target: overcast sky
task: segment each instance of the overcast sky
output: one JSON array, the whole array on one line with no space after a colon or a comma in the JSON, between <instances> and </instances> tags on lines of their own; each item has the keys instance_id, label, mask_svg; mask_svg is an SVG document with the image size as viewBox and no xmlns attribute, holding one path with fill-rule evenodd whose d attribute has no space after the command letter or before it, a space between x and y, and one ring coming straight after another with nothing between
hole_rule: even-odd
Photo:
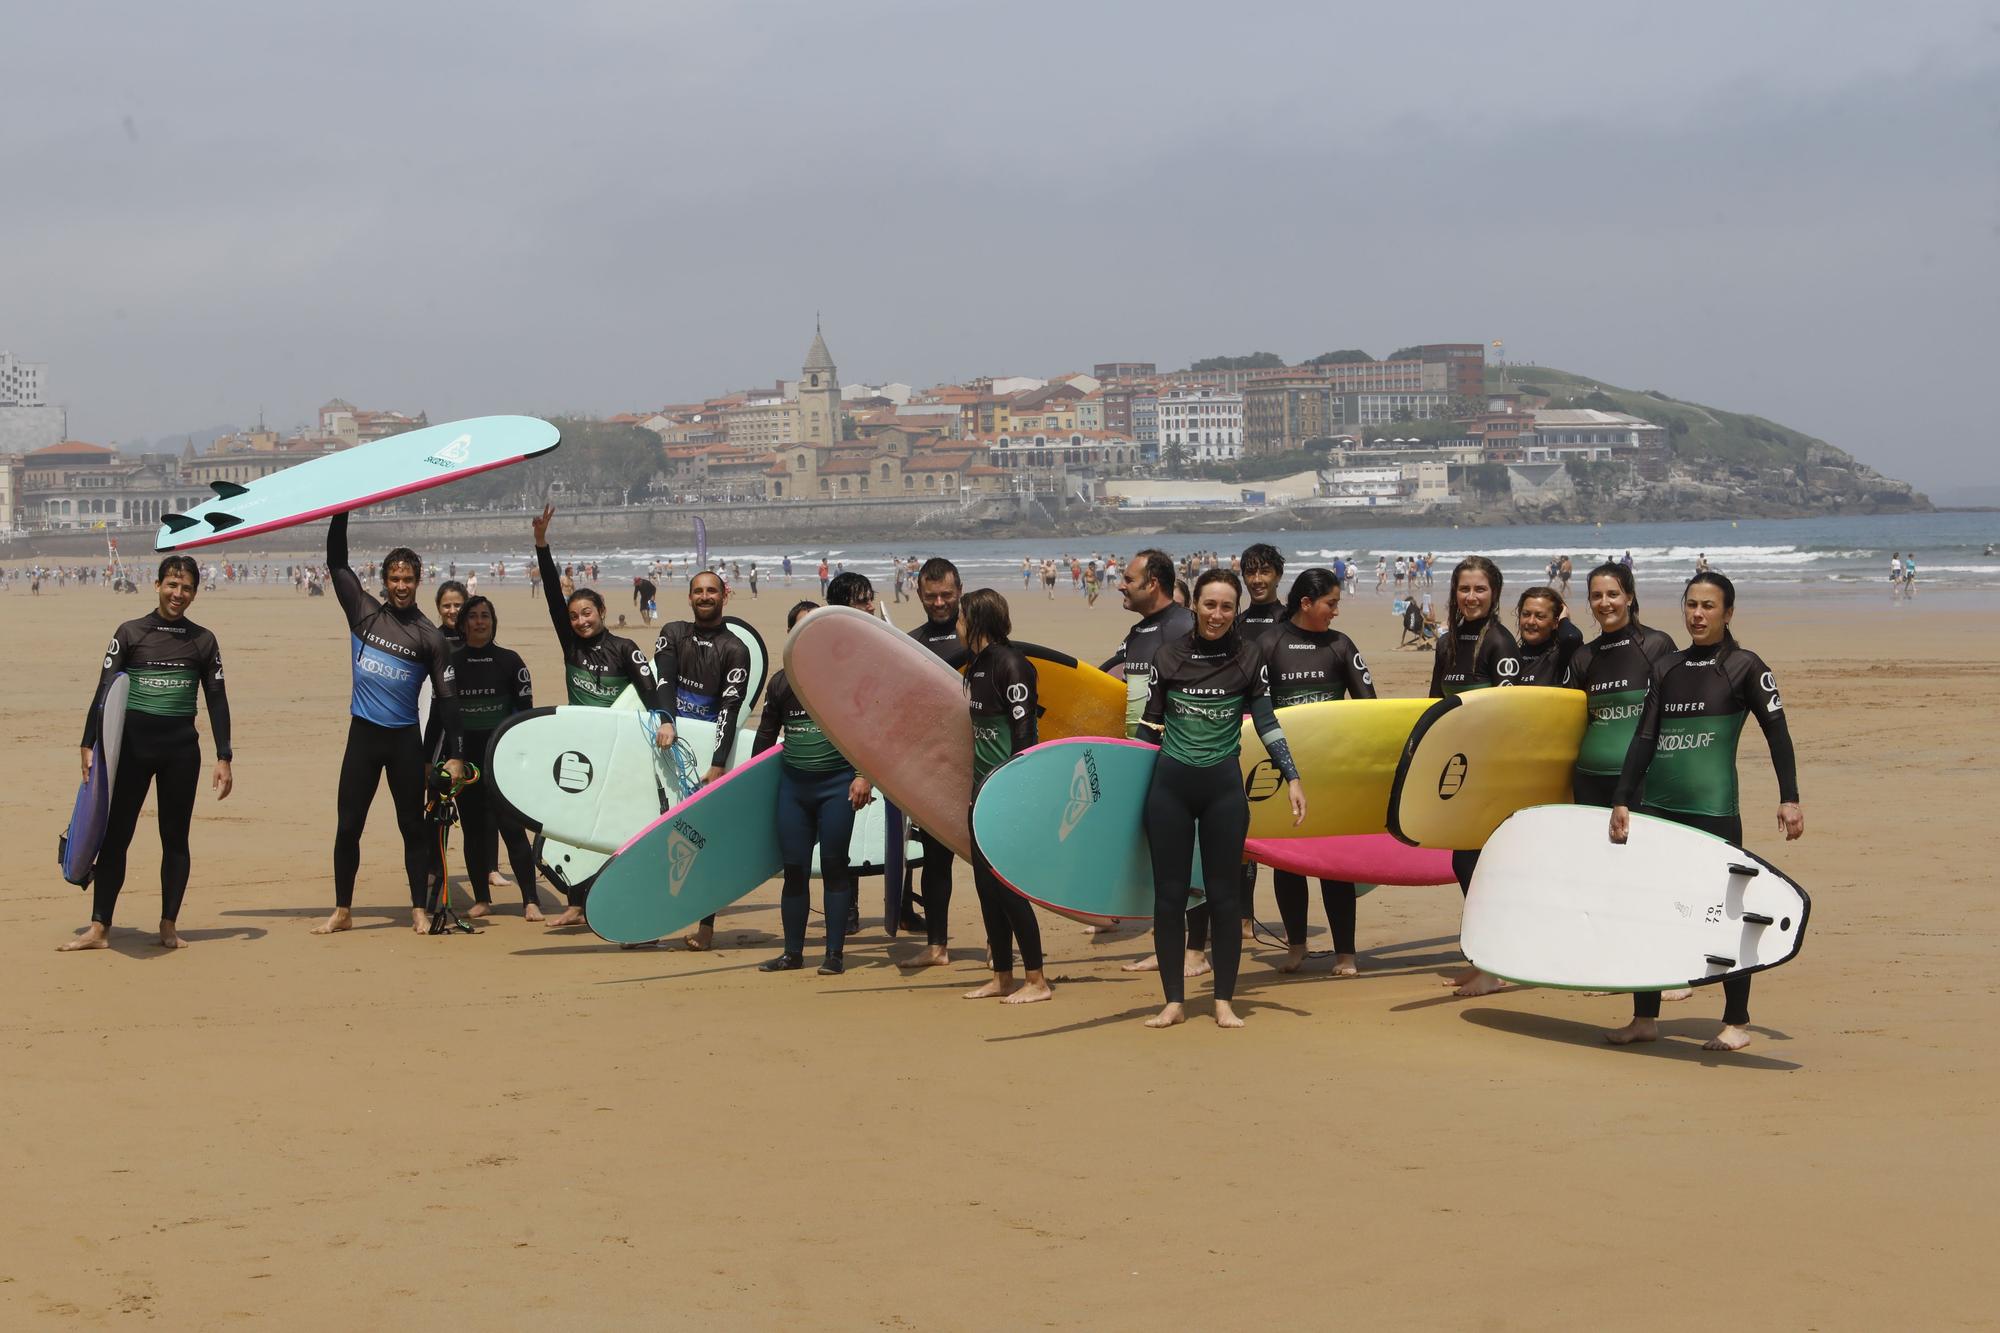
<instances>
[{"instance_id":1,"label":"overcast sky","mask_svg":"<svg viewBox=\"0 0 2000 1333\"><path fill-rule=\"evenodd\" d=\"M75 436L104 443L256 418L290 428L330 397L446 418L504 411L611 413L795 376L819 310L844 380L947 380L1268 349L1294 360L1338 347L1505 339L1509 355L1777 418L1926 487L2000 482L1992 392L2000 372L2000 13L1989 0L1443 4L1008 3L576 0L561 5L357 0L332 6L190 1L8 6L0 60L0 348L43 362Z\"/></svg>"}]
</instances>

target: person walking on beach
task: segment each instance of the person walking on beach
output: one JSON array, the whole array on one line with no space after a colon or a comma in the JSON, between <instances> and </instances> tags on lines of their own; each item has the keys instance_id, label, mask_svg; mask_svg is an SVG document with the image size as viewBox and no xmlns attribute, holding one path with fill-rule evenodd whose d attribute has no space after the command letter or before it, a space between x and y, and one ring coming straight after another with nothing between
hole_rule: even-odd
<instances>
[{"instance_id":1,"label":"person walking on beach","mask_svg":"<svg viewBox=\"0 0 2000 1333\"><path fill-rule=\"evenodd\" d=\"M817 572L821 599L825 598L830 576L830 570L828 560L823 556L818 563Z\"/></svg>"},{"instance_id":2,"label":"person walking on beach","mask_svg":"<svg viewBox=\"0 0 2000 1333\"><path fill-rule=\"evenodd\" d=\"M926 621L910 632L910 636L955 671L967 657L960 635L961 574L953 562L940 556L927 560L916 575L917 596L926 613ZM927 939L925 950L914 960L918 966L948 965L949 911L952 894L953 850L920 827L914 835L924 854L919 884Z\"/></svg>"},{"instance_id":3,"label":"person walking on beach","mask_svg":"<svg viewBox=\"0 0 2000 1333\"><path fill-rule=\"evenodd\" d=\"M1773 673L1757 654L1738 645L1730 631L1736 600L1732 581L1712 572L1691 578L1683 593L1683 613L1691 644L1659 667L1620 771L1607 830L1611 843L1627 842L1631 809L1704 831L1738 846L1743 842L1736 758L1746 714L1754 716L1764 734L1779 787L1777 825L1789 842L1805 833L1793 746ZM1749 1044L1751 973L1723 978L1725 1004L1721 1030L1703 1045L1707 1050L1738 1051ZM1613 1045L1656 1041L1660 993L1634 992L1632 1022L1605 1035Z\"/></svg>"},{"instance_id":4,"label":"person walking on beach","mask_svg":"<svg viewBox=\"0 0 2000 1333\"><path fill-rule=\"evenodd\" d=\"M1378 555L1377 568L1377 582L1375 590L1378 594L1384 590L1388 571L1387 559L1386 555Z\"/></svg>"},{"instance_id":5,"label":"person walking on beach","mask_svg":"<svg viewBox=\"0 0 2000 1333\"><path fill-rule=\"evenodd\" d=\"M161 908L156 939L163 948L186 947L176 926L191 872L189 831L202 768L200 742L194 723L197 688L205 699L217 756L210 783L219 801L233 790L231 731L219 646L212 632L185 617L198 592L199 573L193 559L173 554L161 560L156 577L156 610L117 627L105 654L80 741L83 777L91 776L94 748L103 737L102 705L111 683L121 672L127 676L129 691L107 821L93 870L91 922L83 933L59 947L63 952L106 949L116 903L125 880L129 847L150 785L156 789L156 814L161 850Z\"/></svg>"},{"instance_id":6,"label":"person walking on beach","mask_svg":"<svg viewBox=\"0 0 2000 1333\"><path fill-rule=\"evenodd\" d=\"M792 561L790 555L786 554L782 558L782 575L787 587L791 586L792 576Z\"/></svg>"}]
</instances>

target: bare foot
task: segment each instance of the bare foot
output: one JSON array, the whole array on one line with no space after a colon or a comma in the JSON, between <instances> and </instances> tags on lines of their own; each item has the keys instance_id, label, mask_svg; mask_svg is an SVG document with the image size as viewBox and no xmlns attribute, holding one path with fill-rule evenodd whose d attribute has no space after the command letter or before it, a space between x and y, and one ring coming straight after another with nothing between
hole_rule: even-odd
<instances>
[{"instance_id":1,"label":"bare foot","mask_svg":"<svg viewBox=\"0 0 2000 1333\"><path fill-rule=\"evenodd\" d=\"M704 923L698 925L694 932L683 937L682 943L688 951L702 952L711 950L713 945L714 929L712 925Z\"/></svg>"},{"instance_id":2,"label":"bare foot","mask_svg":"<svg viewBox=\"0 0 2000 1333\"><path fill-rule=\"evenodd\" d=\"M948 965L950 961L948 945L927 945L916 957L910 965L920 967Z\"/></svg>"},{"instance_id":3,"label":"bare foot","mask_svg":"<svg viewBox=\"0 0 2000 1333\"><path fill-rule=\"evenodd\" d=\"M523 912L524 920L530 922L541 922L545 920L544 914L536 903L524 903Z\"/></svg>"},{"instance_id":4,"label":"bare foot","mask_svg":"<svg viewBox=\"0 0 2000 1333\"><path fill-rule=\"evenodd\" d=\"M1625 1045L1656 1041L1659 1035L1656 1020L1648 1018L1635 1018L1624 1026L1604 1033L1605 1040L1612 1045Z\"/></svg>"},{"instance_id":5,"label":"bare foot","mask_svg":"<svg viewBox=\"0 0 2000 1333\"><path fill-rule=\"evenodd\" d=\"M310 932L316 935L327 935L352 929L351 909L337 906L327 920Z\"/></svg>"},{"instance_id":6,"label":"bare foot","mask_svg":"<svg viewBox=\"0 0 2000 1333\"><path fill-rule=\"evenodd\" d=\"M1231 1002L1218 999L1215 1003L1215 1023L1220 1028L1229 1029L1245 1027L1244 1020L1234 1012Z\"/></svg>"},{"instance_id":7,"label":"bare foot","mask_svg":"<svg viewBox=\"0 0 2000 1333\"><path fill-rule=\"evenodd\" d=\"M1016 988L1017 984L1011 975L997 976L978 988L965 994L963 998L972 999L1001 998L1010 995Z\"/></svg>"},{"instance_id":8,"label":"bare foot","mask_svg":"<svg viewBox=\"0 0 2000 1333\"><path fill-rule=\"evenodd\" d=\"M1170 1002L1156 1015L1146 1020L1144 1025L1150 1028L1164 1028L1185 1023L1184 1004L1177 1002Z\"/></svg>"},{"instance_id":9,"label":"bare foot","mask_svg":"<svg viewBox=\"0 0 2000 1333\"><path fill-rule=\"evenodd\" d=\"M476 901L469 909L467 913L468 918L473 919L485 918L491 914L493 908L489 902Z\"/></svg>"},{"instance_id":10,"label":"bare foot","mask_svg":"<svg viewBox=\"0 0 2000 1333\"><path fill-rule=\"evenodd\" d=\"M1693 988L1683 987L1659 992L1660 998L1663 1002L1674 1002L1685 1001L1693 997Z\"/></svg>"},{"instance_id":11,"label":"bare foot","mask_svg":"<svg viewBox=\"0 0 2000 1333\"><path fill-rule=\"evenodd\" d=\"M1240 923L1241 936L1242 940L1249 942L1254 939L1254 931L1253 922L1246 916Z\"/></svg>"},{"instance_id":12,"label":"bare foot","mask_svg":"<svg viewBox=\"0 0 2000 1333\"><path fill-rule=\"evenodd\" d=\"M1053 990L1045 978L1037 974L1030 974L1024 984L1012 993L1002 998L1002 1004L1025 1004L1050 1000L1053 996Z\"/></svg>"},{"instance_id":13,"label":"bare foot","mask_svg":"<svg viewBox=\"0 0 2000 1333\"><path fill-rule=\"evenodd\" d=\"M76 951L108 948L108 928L101 924L92 922L83 934L59 946L58 951Z\"/></svg>"},{"instance_id":14,"label":"bare foot","mask_svg":"<svg viewBox=\"0 0 2000 1333\"><path fill-rule=\"evenodd\" d=\"M1108 938L1117 934L1123 929L1126 923L1120 919L1103 924L1087 924L1083 927L1086 935Z\"/></svg>"},{"instance_id":15,"label":"bare foot","mask_svg":"<svg viewBox=\"0 0 2000 1333\"><path fill-rule=\"evenodd\" d=\"M1121 970L1127 972L1152 972L1158 970L1158 962L1156 957L1152 955L1147 956L1121 965Z\"/></svg>"},{"instance_id":16,"label":"bare foot","mask_svg":"<svg viewBox=\"0 0 2000 1333\"><path fill-rule=\"evenodd\" d=\"M563 927L584 923L584 910L579 906L569 906L556 917L547 919L544 923L551 928Z\"/></svg>"},{"instance_id":17,"label":"bare foot","mask_svg":"<svg viewBox=\"0 0 2000 1333\"><path fill-rule=\"evenodd\" d=\"M424 935L429 933L431 922L428 912L420 908L413 908L412 919L412 929L415 934Z\"/></svg>"},{"instance_id":18,"label":"bare foot","mask_svg":"<svg viewBox=\"0 0 2000 1333\"><path fill-rule=\"evenodd\" d=\"M1703 1049L1714 1051L1738 1051L1749 1045L1752 1040L1752 1034L1744 1027L1733 1025L1725 1025L1716 1036L1703 1043Z\"/></svg>"},{"instance_id":19,"label":"bare foot","mask_svg":"<svg viewBox=\"0 0 2000 1333\"><path fill-rule=\"evenodd\" d=\"M1184 978L1195 977L1208 973L1210 969L1210 965L1204 953L1196 950L1188 950L1184 962Z\"/></svg>"},{"instance_id":20,"label":"bare foot","mask_svg":"<svg viewBox=\"0 0 2000 1333\"><path fill-rule=\"evenodd\" d=\"M1338 977L1350 977L1358 975L1358 961L1355 954L1336 954L1331 975Z\"/></svg>"},{"instance_id":21,"label":"bare foot","mask_svg":"<svg viewBox=\"0 0 2000 1333\"><path fill-rule=\"evenodd\" d=\"M1510 983L1491 974L1475 969L1470 979L1454 990L1454 995L1464 998L1469 998L1489 995L1509 988Z\"/></svg>"},{"instance_id":22,"label":"bare foot","mask_svg":"<svg viewBox=\"0 0 2000 1333\"><path fill-rule=\"evenodd\" d=\"M1469 984L1481 974L1478 968L1468 967L1452 974L1443 984L1455 989Z\"/></svg>"},{"instance_id":23,"label":"bare foot","mask_svg":"<svg viewBox=\"0 0 2000 1333\"><path fill-rule=\"evenodd\" d=\"M161 947L172 949L188 948L188 942L179 936L175 921L163 919L159 922L158 942Z\"/></svg>"},{"instance_id":24,"label":"bare foot","mask_svg":"<svg viewBox=\"0 0 2000 1333\"><path fill-rule=\"evenodd\" d=\"M1307 950L1305 944L1293 944L1288 946L1284 961L1276 965L1276 971L1286 974L1295 973L1302 967L1307 955Z\"/></svg>"}]
</instances>

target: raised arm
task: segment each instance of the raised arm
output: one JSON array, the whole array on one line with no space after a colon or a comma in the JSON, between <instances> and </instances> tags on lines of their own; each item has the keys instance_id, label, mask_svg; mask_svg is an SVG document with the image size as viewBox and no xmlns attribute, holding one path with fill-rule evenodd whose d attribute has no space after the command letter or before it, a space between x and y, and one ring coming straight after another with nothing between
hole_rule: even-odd
<instances>
[{"instance_id":1,"label":"raised arm","mask_svg":"<svg viewBox=\"0 0 2000 1333\"><path fill-rule=\"evenodd\" d=\"M330 519L327 535L327 566L336 597L351 625L376 607L376 601L364 588L349 564L348 545L348 512L343 512Z\"/></svg>"},{"instance_id":2,"label":"raised arm","mask_svg":"<svg viewBox=\"0 0 2000 1333\"><path fill-rule=\"evenodd\" d=\"M549 504L533 522L534 545L540 579L550 615L560 643L566 651L575 643L576 637L569 621L566 598L561 588L561 577L547 544L547 528L555 508Z\"/></svg>"}]
</instances>

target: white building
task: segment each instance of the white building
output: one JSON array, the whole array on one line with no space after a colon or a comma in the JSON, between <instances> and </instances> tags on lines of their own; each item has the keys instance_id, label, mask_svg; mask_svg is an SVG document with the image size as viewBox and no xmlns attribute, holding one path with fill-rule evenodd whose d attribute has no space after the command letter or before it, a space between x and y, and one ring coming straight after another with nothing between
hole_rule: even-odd
<instances>
[{"instance_id":1,"label":"white building","mask_svg":"<svg viewBox=\"0 0 2000 1333\"><path fill-rule=\"evenodd\" d=\"M1536 441L1526 447L1526 462L1566 461L1570 459L1609 460L1617 457L1616 451L1657 446L1663 442L1664 432L1660 426L1628 413L1586 409L1541 409L1534 412Z\"/></svg>"},{"instance_id":2,"label":"white building","mask_svg":"<svg viewBox=\"0 0 2000 1333\"><path fill-rule=\"evenodd\" d=\"M884 384L864 384L860 383L843 385L841 389L842 400L849 402L867 398L882 398L899 407L910 404L914 391L910 385L898 381Z\"/></svg>"},{"instance_id":3,"label":"white building","mask_svg":"<svg viewBox=\"0 0 2000 1333\"><path fill-rule=\"evenodd\" d=\"M45 386L46 364L19 360L12 352L0 351L0 407L46 407Z\"/></svg>"},{"instance_id":4,"label":"white building","mask_svg":"<svg viewBox=\"0 0 2000 1333\"><path fill-rule=\"evenodd\" d=\"M1243 438L1243 395L1203 386L1176 388L1160 393L1157 406L1157 428L1160 456L1164 459L1183 449L1185 460L1194 463L1237 461L1241 458Z\"/></svg>"}]
</instances>

